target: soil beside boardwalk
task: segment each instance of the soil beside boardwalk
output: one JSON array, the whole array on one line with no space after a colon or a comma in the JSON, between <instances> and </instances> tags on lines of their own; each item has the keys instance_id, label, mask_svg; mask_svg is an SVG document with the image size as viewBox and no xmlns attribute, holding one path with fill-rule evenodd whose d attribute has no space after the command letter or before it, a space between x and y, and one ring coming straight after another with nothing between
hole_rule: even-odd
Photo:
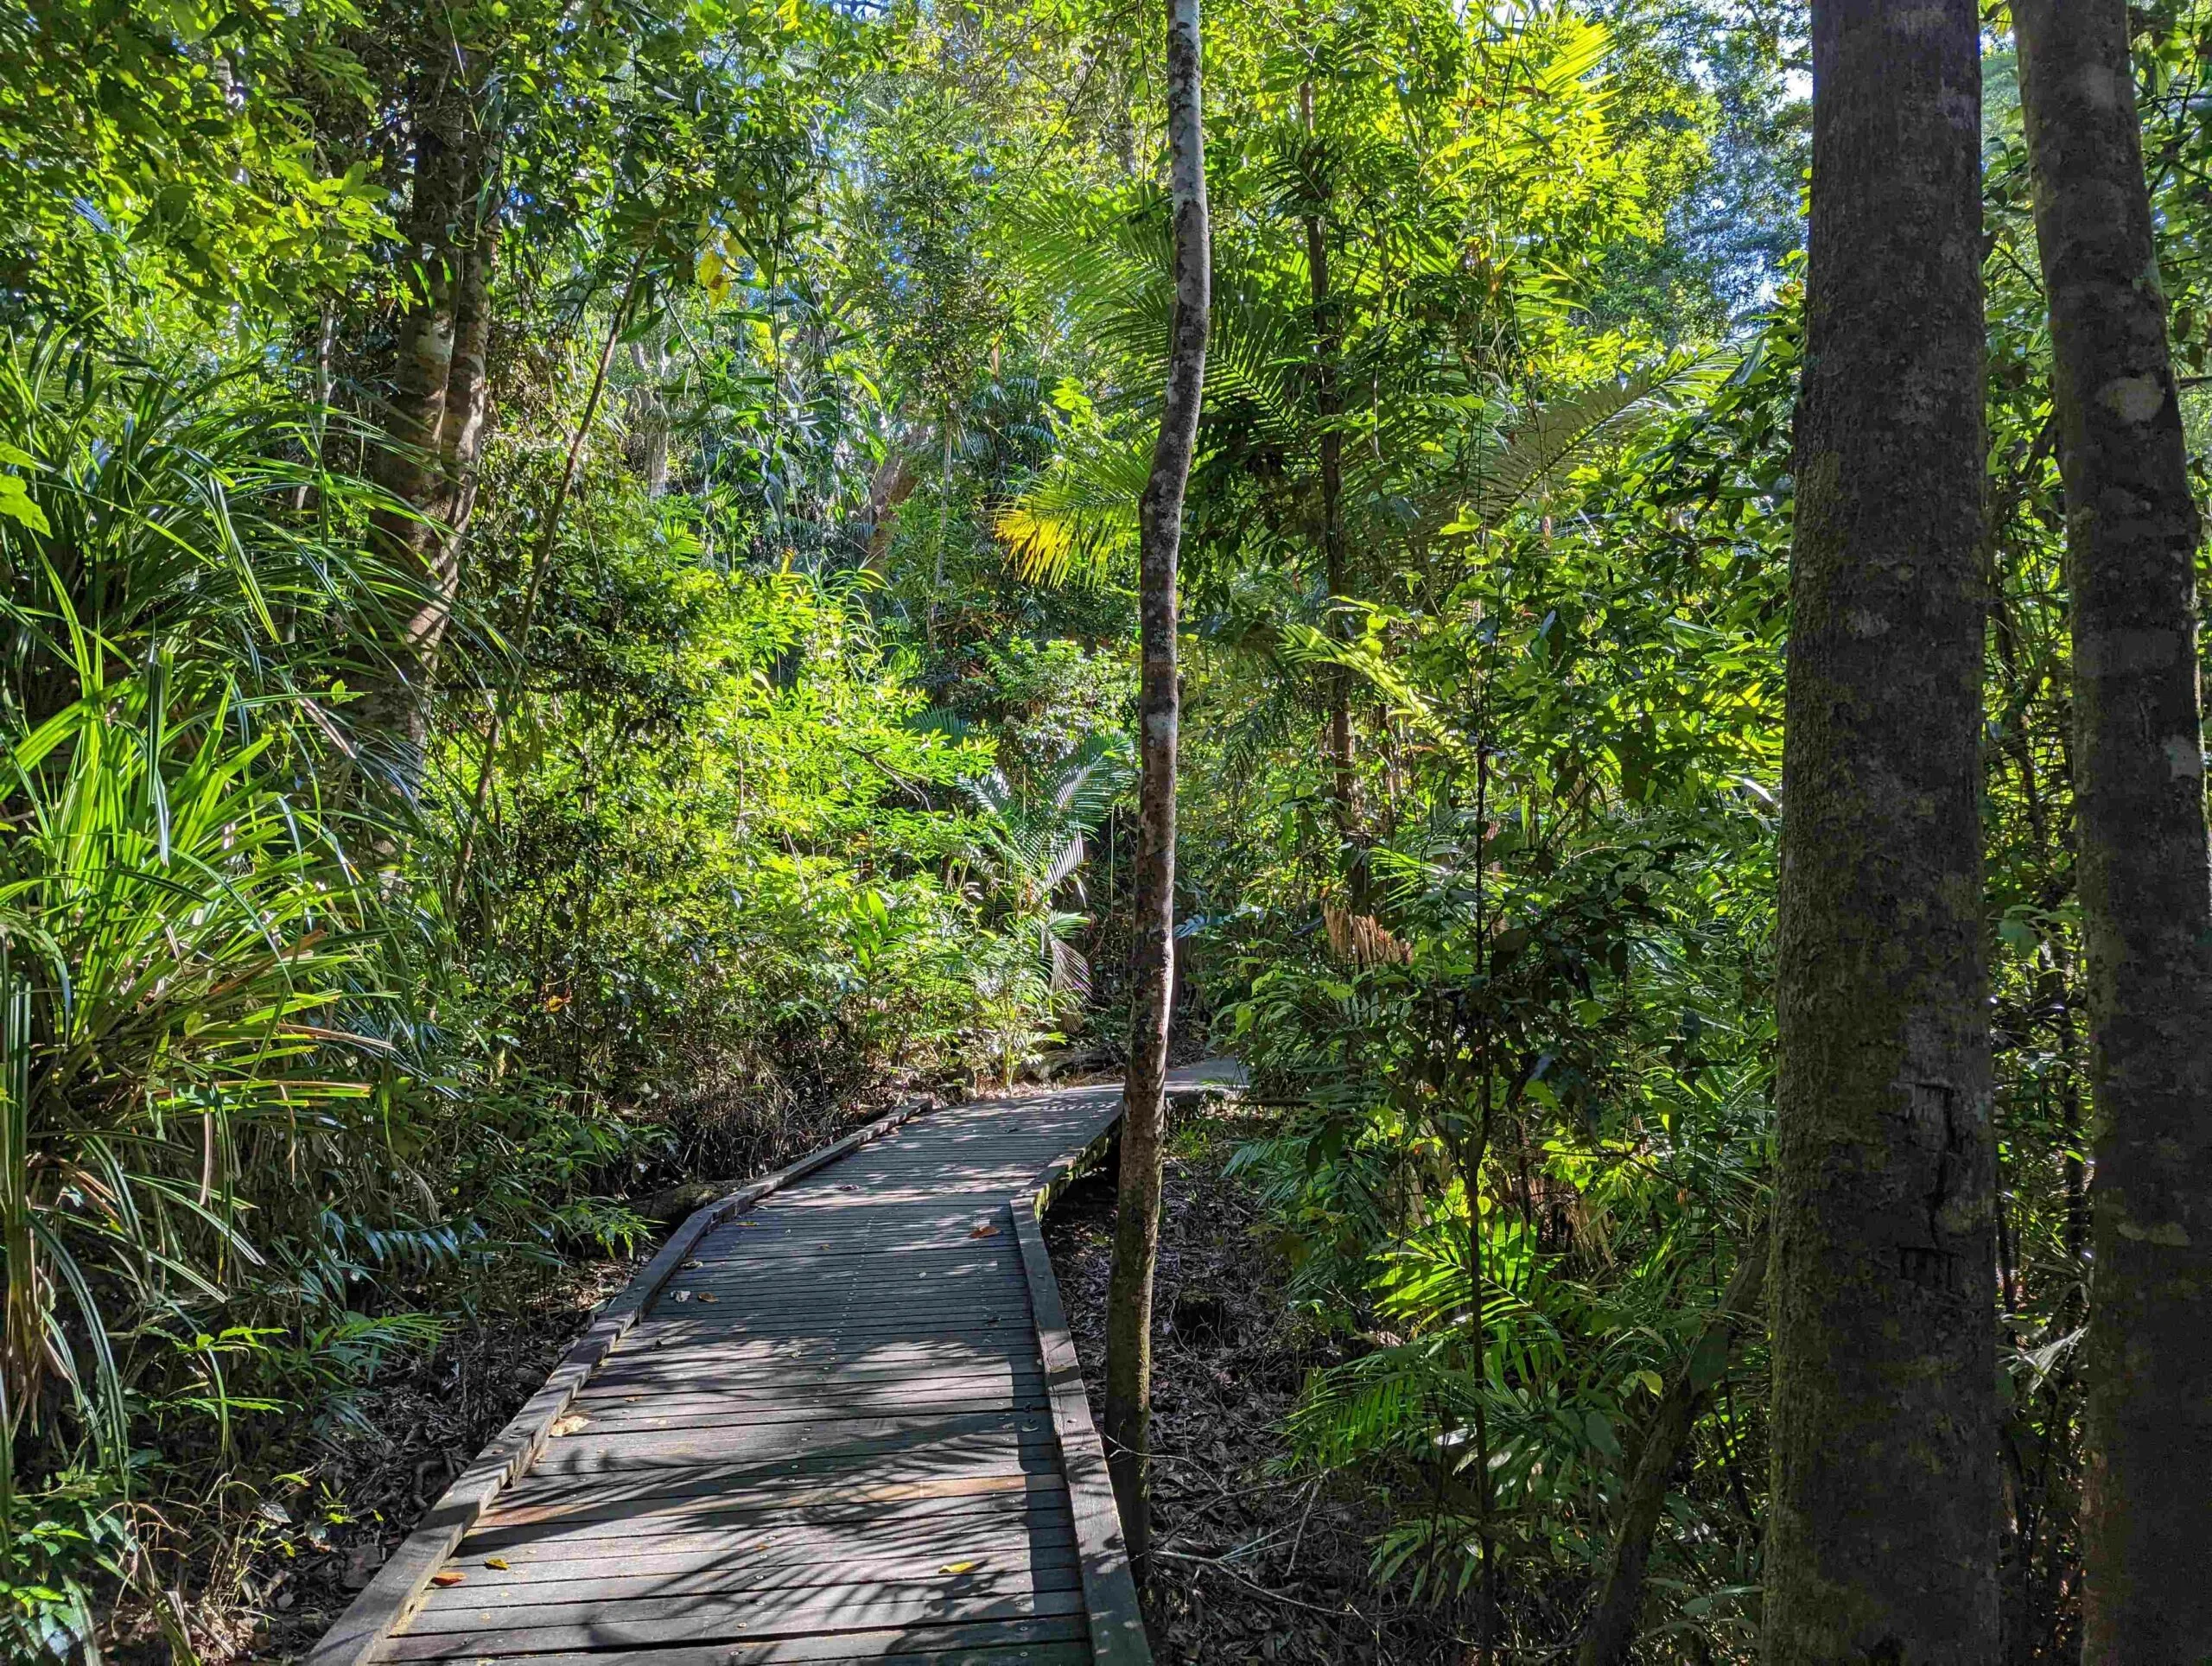
<instances>
[{"instance_id":1,"label":"soil beside boardwalk","mask_svg":"<svg viewBox=\"0 0 2212 1666\"><path fill-rule=\"evenodd\" d=\"M1345 1339L1328 1338L1294 1313L1287 1297L1290 1269L1269 1246L1262 1201L1250 1180L1223 1172L1238 1146L1273 1131L1271 1116L1230 1103L1184 1100L1173 1116L1166 1174L1156 1313L1154 1429L1159 1557L1145 1606L1160 1666L1245 1666L1245 1663L1311 1663L1311 1666L1457 1666L1470 1656L1449 1615L1377 1587L1369 1575L1372 1542L1388 1523L1347 1481L1317 1487L1310 1476L1282 1472L1289 1446L1282 1427L1310 1370L1344 1358ZM1104 1377L1105 1299L1112 1252L1115 1184L1110 1164L1073 1186L1046 1219L1044 1230L1097 1416Z\"/></svg>"}]
</instances>

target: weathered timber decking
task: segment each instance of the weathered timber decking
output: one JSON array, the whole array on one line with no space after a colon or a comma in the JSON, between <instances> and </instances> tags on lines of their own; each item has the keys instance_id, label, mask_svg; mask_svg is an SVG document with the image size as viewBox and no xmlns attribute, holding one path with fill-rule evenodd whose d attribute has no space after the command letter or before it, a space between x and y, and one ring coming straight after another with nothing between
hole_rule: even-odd
<instances>
[{"instance_id":1,"label":"weathered timber decking","mask_svg":"<svg viewBox=\"0 0 2212 1666\"><path fill-rule=\"evenodd\" d=\"M504 1666L762 1666L782 1662L1142 1666L1148 1661L1100 1452L1035 1217L1083 1154L1099 1149L1120 1109L1116 1084L983 1101L877 1126L820 1159L699 1212L611 1307L537 1397L461 1480L310 1659L310 1666L457 1661ZM1202 1066L1175 1079L1185 1087L1222 1076Z\"/></svg>"}]
</instances>

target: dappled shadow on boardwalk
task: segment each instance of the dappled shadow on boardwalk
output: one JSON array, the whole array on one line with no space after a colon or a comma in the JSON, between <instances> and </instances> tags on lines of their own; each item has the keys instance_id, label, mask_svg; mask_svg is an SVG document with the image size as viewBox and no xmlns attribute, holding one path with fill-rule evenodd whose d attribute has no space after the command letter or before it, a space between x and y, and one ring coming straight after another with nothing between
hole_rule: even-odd
<instances>
[{"instance_id":1,"label":"dappled shadow on boardwalk","mask_svg":"<svg viewBox=\"0 0 2212 1666\"><path fill-rule=\"evenodd\" d=\"M378 1652L386 1660L633 1661L654 1666L768 1666L768 1663L882 1659L1052 1663L1088 1660L1087 1625L1067 1488L1037 1353L1026 1281L1004 1200L1048 1162L1109 1122L1118 1094L1112 1088L938 1112L711 1232L584 1389L539 1459L478 1524L410 1622Z\"/></svg>"}]
</instances>

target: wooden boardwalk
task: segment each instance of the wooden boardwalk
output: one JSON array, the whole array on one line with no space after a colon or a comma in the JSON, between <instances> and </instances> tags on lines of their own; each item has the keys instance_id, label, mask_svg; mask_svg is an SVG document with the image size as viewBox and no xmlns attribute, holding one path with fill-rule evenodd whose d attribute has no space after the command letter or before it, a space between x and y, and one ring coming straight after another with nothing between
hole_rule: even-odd
<instances>
[{"instance_id":1,"label":"wooden boardwalk","mask_svg":"<svg viewBox=\"0 0 2212 1666\"><path fill-rule=\"evenodd\" d=\"M921 1115L755 1202L750 1193L696 1218L628 1291L632 1307L571 1363L461 1482L311 1659L312 1666L455 1661L507 1666L740 1666L868 1660L986 1666L1147 1660L1099 1451L1034 1216L1053 1163L1097 1146L1119 1112L1119 1084L987 1101Z\"/></svg>"}]
</instances>

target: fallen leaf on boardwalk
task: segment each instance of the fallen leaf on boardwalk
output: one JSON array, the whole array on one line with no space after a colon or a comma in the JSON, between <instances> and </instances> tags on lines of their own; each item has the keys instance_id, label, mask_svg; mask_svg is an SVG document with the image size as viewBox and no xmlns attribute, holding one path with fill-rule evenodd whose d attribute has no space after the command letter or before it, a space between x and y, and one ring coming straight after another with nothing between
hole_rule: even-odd
<instances>
[{"instance_id":1,"label":"fallen leaf on boardwalk","mask_svg":"<svg viewBox=\"0 0 2212 1666\"><path fill-rule=\"evenodd\" d=\"M446 1569L435 1573L431 1576L430 1582L434 1587L450 1587L463 1582L465 1575L457 1570Z\"/></svg>"},{"instance_id":2,"label":"fallen leaf on boardwalk","mask_svg":"<svg viewBox=\"0 0 2212 1666\"><path fill-rule=\"evenodd\" d=\"M588 1416L582 1415L569 1415L557 1419L551 1427L550 1434L555 1436L563 1436L573 1434L587 1426L589 1421Z\"/></svg>"},{"instance_id":3,"label":"fallen leaf on boardwalk","mask_svg":"<svg viewBox=\"0 0 2212 1666\"><path fill-rule=\"evenodd\" d=\"M487 1568L505 1571L509 1569L510 1565L506 1559L500 1557L487 1558L485 1565Z\"/></svg>"},{"instance_id":4,"label":"fallen leaf on boardwalk","mask_svg":"<svg viewBox=\"0 0 2212 1666\"><path fill-rule=\"evenodd\" d=\"M682 1303L690 1301L693 1293L689 1290L683 1290L674 1293L671 1299L676 1302Z\"/></svg>"},{"instance_id":5,"label":"fallen leaf on boardwalk","mask_svg":"<svg viewBox=\"0 0 2212 1666\"><path fill-rule=\"evenodd\" d=\"M679 1270L690 1270L701 1268L705 1264L701 1258L692 1257L679 1263Z\"/></svg>"},{"instance_id":6,"label":"fallen leaf on boardwalk","mask_svg":"<svg viewBox=\"0 0 2212 1666\"><path fill-rule=\"evenodd\" d=\"M979 1565L976 1561L969 1560L951 1562L945 1565L940 1570L942 1574L957 1575L965 1574L974 1569Z\"/></svg>"},{"instance_id":7,"label":"fallen leaf on boardwalk","mask_svg":"<svg viewBox=\"0 0 2212 1666\"><path fill-rule=\"evenodd\" d=\"M703 1303L714 1303L718 1300L718 1297L711 1292L700 1292L697 1296L697 1300Z\"/></svg>"},{"instance_id":8,"label":"fallen leaf on boardwalk","mask_svg":"<svg viewBox=\"0 0 2212 1666\"><path fill-rule=\"evenodd\" d=\"M969 1235L971 1238L981 1238L997 1235L1000 1229L995 1224L988 1222L979 1223Z\"/></svg>"}]
</instances>

